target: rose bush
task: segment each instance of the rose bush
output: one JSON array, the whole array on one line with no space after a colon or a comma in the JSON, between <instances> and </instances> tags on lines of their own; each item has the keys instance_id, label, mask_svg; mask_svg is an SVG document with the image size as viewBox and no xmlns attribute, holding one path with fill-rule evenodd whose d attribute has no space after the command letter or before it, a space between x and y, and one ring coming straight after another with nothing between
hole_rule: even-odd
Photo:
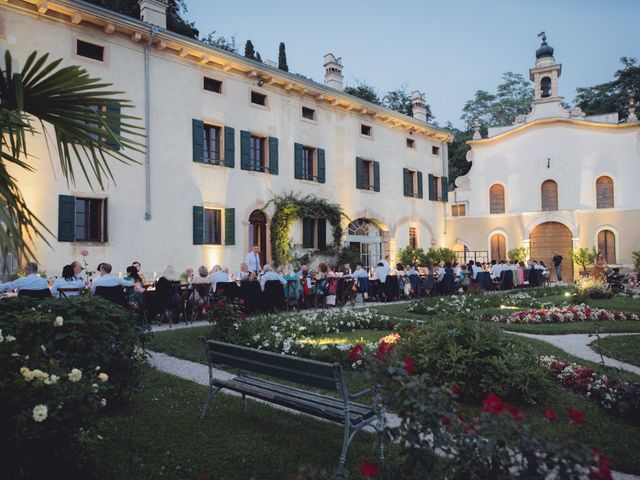
<instances>
[{"instance_id":1,"label":"rose bush","mask_svg":"<svg viewBox=\"0 0 640 480\"><path fill-rule=\"evenodd\" d=\"M482 315L481 320L487 322L494 322L511 324L565 323L599 321L639 321L640 317L637 312L615 311L593 308L584 305L555 308L521 311L505 315Z\"/></svg>"}]
</instances>

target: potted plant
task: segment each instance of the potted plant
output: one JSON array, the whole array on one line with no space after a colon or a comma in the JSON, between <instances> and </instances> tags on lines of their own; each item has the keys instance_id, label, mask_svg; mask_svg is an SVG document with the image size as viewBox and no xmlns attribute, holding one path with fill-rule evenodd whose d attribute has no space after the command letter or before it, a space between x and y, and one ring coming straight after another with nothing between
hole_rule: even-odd
<instances>
[{"instance_id":1,"label":"potted plant","mask_svg":"<svg viewBox=\"0 0 640 480\"><path fill-rule=\"evenodd\" d=\"M580 272L581 276L585 276L588 275L587 267L593 264L597 253L594 246L590 251L587 247L584 247L573 250L571 254L572 261L583 268L583 272Z\"/></svg>"}]
</instances>

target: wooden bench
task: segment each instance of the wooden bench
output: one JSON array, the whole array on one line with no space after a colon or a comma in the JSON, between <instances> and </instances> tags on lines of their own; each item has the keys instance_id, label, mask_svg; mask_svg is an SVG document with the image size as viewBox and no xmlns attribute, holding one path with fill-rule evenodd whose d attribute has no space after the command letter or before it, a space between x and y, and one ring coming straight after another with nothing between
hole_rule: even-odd
<instances>
[{"instance_id":1,"label":"wooden bench","mask_svg":"<svg viewBox=\"0 0 640 480\"><path fill-rule=\"evenodd\" d=\"M200 337L203 342L209 369L209 391L200 417L204 418L210 402L218 391L225 389L241 393L243 410L247 409L246 396L253 397L322 419L342 424L344 429L343 443L337 471L338 475L342 475L349 445L357 432L368 426L372 426L380 435L379 455L382 460L384 451L382 434L385 424L384 410L377 412L377 397L372 406L355 403L354 399L372 392L371 388L353 394L348 392L341 363L332 364L210 340ZM338 397L312 392L259 377L253 374L264 375L291 383L336 392ZM229 380L214 378L213 371L215 365L227 365L238 369L237 376Z\"/></svg>"}]
</instances>

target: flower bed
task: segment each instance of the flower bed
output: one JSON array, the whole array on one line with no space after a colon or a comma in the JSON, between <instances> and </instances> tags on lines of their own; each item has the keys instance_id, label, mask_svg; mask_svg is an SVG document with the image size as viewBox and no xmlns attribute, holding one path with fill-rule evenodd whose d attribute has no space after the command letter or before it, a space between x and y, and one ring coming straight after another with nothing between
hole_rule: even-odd
<instances>
[{"instance_id":1,"label":"flower bed","mask_svg":"<svg viewBox=\"0 0 640 480\"><path fill-rule=\"evenodd\" d=\"M549 371L553 377L565 387L576 393L586 396L601 407L629 421L636 423L640 423L640 384L611 378L606 375L598 373L591 369L566 360L560 360L554 356L541 356L538 360L539 364Z\"/></svg>"},{"instance_id":2,"label":"flower bed","mask_svg":"<svg viewBox=\"0 0 640 480\"><path fill-rule=\"evenodd\" d=\"M578 306L556 307L545 309L529 310L517 312L507 315L483 315L480 320L485 321L512 324L566 323L600 321L635 321L640 320L639 314L635 312L613 311L593 308L583 305Z\"/></svg>"}]
</instances>

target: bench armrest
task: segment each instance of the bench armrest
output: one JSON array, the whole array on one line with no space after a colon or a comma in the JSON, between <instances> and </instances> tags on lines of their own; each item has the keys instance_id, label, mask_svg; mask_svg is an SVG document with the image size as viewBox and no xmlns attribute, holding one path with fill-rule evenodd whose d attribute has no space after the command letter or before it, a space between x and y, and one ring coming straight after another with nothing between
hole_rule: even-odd
<instances>
[{"instance_id":1,"label":"bench armrest","mask_svg":"<svg viewBox=\"0 0 640 480\"><path fill-rule=\"evenodd\" d=\"M371 393L372 389L373 388L368 388L356 393L349 393L348 395L350 399L354 399L366 394Z\"/></svg>"}]
</instances>

